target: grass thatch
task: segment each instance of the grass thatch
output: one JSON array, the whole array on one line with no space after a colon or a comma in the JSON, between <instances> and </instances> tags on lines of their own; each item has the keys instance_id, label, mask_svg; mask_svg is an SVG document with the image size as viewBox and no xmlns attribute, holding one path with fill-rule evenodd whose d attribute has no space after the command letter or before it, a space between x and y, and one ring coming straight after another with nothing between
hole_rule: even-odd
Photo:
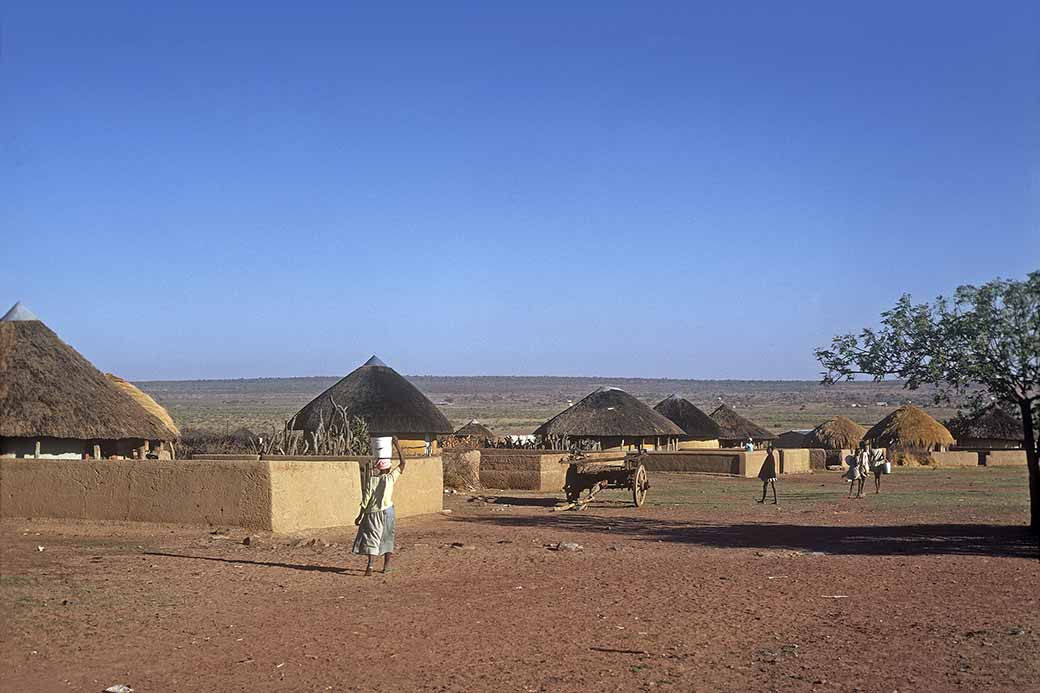
<instances>
[{"instance_id":1,"label":"grass thatch","mask_svg":"<svg viewBox=\"0 0 1040 693\"><path fill-rule=\"evenodd\" d=\"M430 434L451 433L453 428L448 420L438 408L412 384L394 370L373 357L302 408L291 422L295 430L316 431L322 421L331 421L338 405L346 410L350 416L364 419L372 435L417 434Z\"/></svg>"},{"instance_id":2,"label":"grass thatch","mask_svg":"<svg viewBox=\"0 0 1040 693\"><path fill-rule=\"evenodd\" d=\"M165 408L160 405L149 395L141 390L131 383L111 373L105 373L106 378L114 385L124 392L128 394L141 406L160 421L169 430L171 437L176 438L180 436L180 431L174 421Z\"/></svg>"},{"instance_id":3,"label":"grass thatch","mask_svg":"<svg viewBox=\"0 0 1040 693\"><path fill-rule=\"evenodd\" d=\"M777 436L770 431L739 415L729 406L722 404L712 412L710 416L720 427L719 439L726 441L742 441L750 437L754 442L775 440Z\"/></svg>"},{"instance_id":4,"label":"grass thatch","mask_svg":"<svg viewBox=\"0 0 1040 693\"><path fill-rule=\"evenodd\" d=\"M99 370L38 320L0 321L0 436L32 438L47 437L86 440L110 440L133 439L166 441L174 437L163 422L151 414L131 396L111 383Z\"/></svg>"},{"instance_id":5,"label":"grass thatch","mask_svg":"<svg viewBox=\"0 0 1040 693\"><path fill-rule=\"evenodd\" d=\"M864 438L878 447L929 450L938 447L947 447L953 445L955 441L953 436L948 429L920 408L912 405L904 405L877 423L865 433Z\"/></svg>"},{"instance_id":6,"label":"grass thatch","mask_svg":"<svg viewBox=\"0 0 1040 693\"><path fill-rule=\"evenodd\" d=\"M866 429L852 420L842 416L837 416L817 426L809 433L806 439L806 446L811 448L834 449L852 449L858 447L866 433Z\"/></svg>"},{"instance_id":7,"label":"grass thatch","mask_svg":"<svg viewBox=\"0 0 1040 693\"><path fill-rule=\"evenodd\" d=\"M721 430L718 424L704 412L686 399L673 394L654 406L654 410L667 418L681 428L687 438L702 440L714 440L719 438Z\"/></svg>"},{"instance_id":8,"label":"grass thatch","mask_svg":"<svg viewBox=\"0 0 1040 693\"><path fill-rule=\"evenodd\" d=\"M617 388L600 388L544 423L534 431L535 435L549 436L588 437L627 437L682 436L685 432L674 423L631 395Z\"/></svg>"},{"instance_id":9,"label":"grass thatch","mask_svg":"<svg viewBox=\"0 0 1040 693\"><path fill-rule=\"evenodd\" d=\"M1020 443L1024 442L1024 432L1021 420L994 404L988 407L974 417L960 417L947 422L947 427L963 446L968 440L988 440Z\"/></svg>"},{"instance_id":10,"label":"grass thatch","mask_svg":"<svg viewBox=\"0 0 1040 693\"><path fill-rule=\"evenodd\" d=\"M778 435L775 442L775 447L783 449L807 448L807 437L810 430L806 429L804 430L789 430Z\"/></svg>"},{"instance_id":11,"label":"grass thatch","mask_svg":"<svg viewBox=\"0 0 1040 693\"><path fill-rule=\"evenodd\" d=\"M473 437L489 439L494 439L495 437L492 431L487 427L474 419L469 422L456 431L453 435L460 437Z\"/></svg>"}]
</instances>

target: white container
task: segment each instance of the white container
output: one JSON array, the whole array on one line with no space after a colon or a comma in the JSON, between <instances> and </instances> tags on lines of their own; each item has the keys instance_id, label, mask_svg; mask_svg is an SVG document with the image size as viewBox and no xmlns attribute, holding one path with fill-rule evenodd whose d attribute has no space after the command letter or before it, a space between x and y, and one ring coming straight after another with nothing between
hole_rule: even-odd
<instances>
[{"instance_id":1,"label":"white container","mask_svg":"<svg viewBox=\"0 0 1040 693\"><path fill-rule=\"evenodd\" d=\"M371 439L371 452L372 456L378 459L393 459L392 437L388 436L377 437L373 436Z\"/></svg>"}]
</instances>

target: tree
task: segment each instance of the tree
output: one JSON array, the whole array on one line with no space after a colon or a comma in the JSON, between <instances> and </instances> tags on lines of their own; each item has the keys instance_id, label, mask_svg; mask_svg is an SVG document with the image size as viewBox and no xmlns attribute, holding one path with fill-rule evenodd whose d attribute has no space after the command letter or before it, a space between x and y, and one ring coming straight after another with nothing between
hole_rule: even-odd
<instances>
[{"instance_id":1,"label":"tree","mask_svg":"<svg viewBox=\"0 0 1040 693\"><path fill-rule=\"evenodd\" d=\"M933 304L913 304L909 295L903 295L894 308L881 314L881 327L835 337L829 348L814 351L824 370L823 382L829 384L866 374L879 381L890 375L902 379L906 388L915 389L926 383L937 386L936 401L948 401L952 395L986 394L1014 408L1021 417L1026 449L1031 510L1029 523L1034 533L1040 533L1040 476L1038 443L1036 433L1040 419L1040 271L1034 271L1023 281L997 279L977 287L969 285L959 287L951 300L940 296Z\"/></svg>"}]
</instances>

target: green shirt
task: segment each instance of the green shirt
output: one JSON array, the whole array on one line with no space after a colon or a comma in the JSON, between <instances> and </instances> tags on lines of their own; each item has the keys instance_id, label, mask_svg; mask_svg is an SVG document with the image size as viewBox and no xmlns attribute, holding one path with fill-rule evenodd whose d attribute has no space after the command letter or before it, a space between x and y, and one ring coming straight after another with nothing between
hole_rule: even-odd
<instances>
[{"instance_id":1,"label":"green shirt","mask_svg":"<svg viewBox=\"0 0 1040 693\"><path fill-rule=\"evenodd\" d=\"M362 494L361 507L363 512L375 512L385 510L393 505L392 497L394 485L402 473L400 467L396 467L387 474L374 474L369 477L368 482Z\"/></svg>"}]
</instances>

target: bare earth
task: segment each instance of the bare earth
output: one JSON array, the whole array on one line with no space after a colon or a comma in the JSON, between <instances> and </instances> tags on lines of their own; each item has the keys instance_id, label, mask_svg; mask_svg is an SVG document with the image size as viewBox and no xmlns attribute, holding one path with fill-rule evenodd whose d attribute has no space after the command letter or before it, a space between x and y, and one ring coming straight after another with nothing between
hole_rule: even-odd
<instances>
[{"instance_id":1,"label":"bare earth","mask_svg":"<svg viewBox=\"0 0 1040 693\"><path fill-rule=\"evenodd\" d=\"M754 504L758 482L687 475L654 475L646 508L633 509L617 491L607 503L584 512L552 513L552 496L513 492L495 497L447 496L452 513L399 522L399 562L390 576L361 577L359 557L349 555L352 527L300 537L261 536L246 547L242 529L213 534L212 528L8 519L1 523L2 690L97 690L123 682L139 691L206 690L915 690L1040 690L1040 564L1036 543L1025 534L1025 470L967 470L897 470L880 496L848 501L836 473L782 479L780 507ZM560 541L580 543L584 550L569 553L545 548Z\"/></svg>"}]
</instances>

